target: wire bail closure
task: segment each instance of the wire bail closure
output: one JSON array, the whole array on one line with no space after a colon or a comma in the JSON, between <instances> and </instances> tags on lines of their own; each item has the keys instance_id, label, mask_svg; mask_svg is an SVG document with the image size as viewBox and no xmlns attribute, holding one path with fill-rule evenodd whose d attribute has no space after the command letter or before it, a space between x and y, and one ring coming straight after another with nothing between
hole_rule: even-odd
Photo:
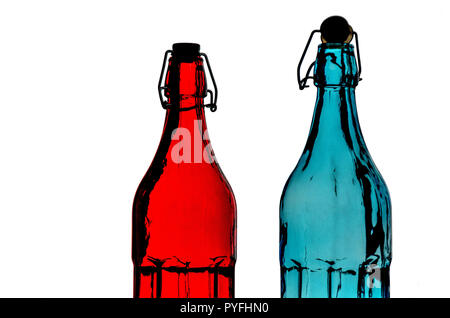
<instances>
[{"instance_id":1,"label":"wire bail closure","mask_svg":"<svg viewBox=\"0 0 450 318\"><path fill-rule=\"evenodd\" d=\"M302 55L297 68L297 78L299 86L299 89L302 90L308 87L307 83L308 79L314 79L314 77L310 75L310 73L315 64L315 62L312 63L308 68L306 74L304 78L301 78L300 70L307 51L314 35L316 33L321 33L321 31L316 29L312 31L310 35ZM361 73L361 64L358 37L357 33L352 30L351 35L352 33L352 38L354 35L357 54L357 63L359 82L363 79L360 77Z\"/></svg>"},{"instance_id":2,"label":"wire bail closure","mask_svg":"<svg viewBox=\"0 0 450 318\"><path fill-rule=\"evenodd\" d=\"M210 103L202 105L205 107L210 108L211 112L215 112L217 109L217 101L218 91L217 87L209 61L208 56L204 53L200 53L200 56L204 57L214 88L214 93L211 89L207 89L205 97L210 95ZM161 72L158 84L158 92L160 101L163 109L169 109L172 105L167 102L169 101L164 100L163 93L167 87L163 85L163 80L169 55L173 54L173 50L167 50L164 55L164 58ZM191 107L183 109L180 108L179 111L189 110L196 107Z\"/></svg>"}]
</instances>

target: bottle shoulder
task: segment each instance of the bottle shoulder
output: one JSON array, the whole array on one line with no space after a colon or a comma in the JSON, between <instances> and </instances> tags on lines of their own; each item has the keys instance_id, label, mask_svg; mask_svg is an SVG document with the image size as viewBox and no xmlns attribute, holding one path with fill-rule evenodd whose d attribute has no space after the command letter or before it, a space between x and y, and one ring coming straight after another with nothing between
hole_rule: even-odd
<instances>
[{"instance_id":1,"label":"bottle shoulder","mask_svg":"<svg viewBox=\"0 0 450 318\"><path fill-rule=\"evenodd\" d=\"M220 204L223 204L235 210L236 203L233 191L225 176L216 161L210 164L206 163L196 164L192 163L186 164L168 164L167 161L162 162L158 162L154 160L139 185L135 197L135 206L137 201L150 203L150 198L154 201L158 201L162 198L166 200L170 199L171 202L182 202L186 207L190 203L216 201Z\"/></svg>"},{"instance_id":2,"label":"bottle shoulder","mask_svg":"<svg viewBox=\"0 0 450 318\"><path fill-rule=\"evenodd\" d=\"M301 159L287 181L280 202L281 262L293 267L292 259L304 265L306 261L311 267L315 261L321 264L320 259L331 260L342 260L343 268L365 263L374 258L380 266L389 266L391 257L391 202L389 192L385 182L372 160L364 160L355 157L352 161L325 160L319 165L307 164Z\"/></svg>"},{"instance_id":3,"label":"bottle shoulder","mask_svg":"<svg viewBox=\"0 0 450 318\"><path fill-rule=\"evenodd\" d=\"M375 195L376 200L381 200L390 206L390 195L385 181L367 151L362 155L351 151L334 155L328 155L312 154L306 149L288 179L284 187L281 199L281 208L287 204L297 204L306 200L310 202L314 201L316 205L328 200L336 202L345 200L351 202L350 197L356 202L363 200L365 196Z\"/></svg>"},{"instance_id":4,"label":"bottle shoulder","mask_svg":"<svg viewBox=\"0 0 450 318\"><path fill-rule=\"evenodd\" d=\"M152 265L146 261L150 257L160 260L164 260L164 266L179 266L177 258L193 267L211 265L211 260L220 257L221 265L233 264L229 262L235 255L236 203L233 191L218 166L210 167L191 164L171 165L160 166L152 164L141 182L135 195L133 207L133 225L136 230L133 238L135 254L134 259L136 263Z\"/></svg>"}]
</instances>

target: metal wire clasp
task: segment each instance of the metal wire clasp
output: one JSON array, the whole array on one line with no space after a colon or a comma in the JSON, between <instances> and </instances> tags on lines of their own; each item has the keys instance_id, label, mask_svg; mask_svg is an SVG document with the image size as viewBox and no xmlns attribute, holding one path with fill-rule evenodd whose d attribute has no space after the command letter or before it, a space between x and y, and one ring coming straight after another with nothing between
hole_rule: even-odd
<instances>
[{"instance_id":1,"label":"metal wire clasp","mask_svg":"<svg viewBox=\"0 0 450 318\"><path fill-rule=\"evenodd\" d=\"M310 87L307 84L308 79L313 79L315 78L309 74L314 66L315 62L312 63L308 68L306 74L304 78L301 78L300 70L307 51L309 47L311 41L315 33L321 33L321 31L319 30L313 30L310 35L302 55L297 68L297 78L299 86L299 89L302 90L305 88ZM358 36L356 32L352 31L352 33L353 37L354 35L357 54L357 63L359 82L363 79L360 77L361 73L361 65L360 52L359 47Z\"/></svg>"},{"instance_id":2,"label":"metal wire clasp","mask_svg":"<svg viewBox=\"0 0 450 318\"><path fill-rule=\"evenodd\" d=\"M214 93L211 89L207 89L206 95L202 97L210 96L210 102L204 105L204 107L210 108L211 112L215 112L217 109L217 103L218 91L217 87L212 70L210 66L209 59L205 53L200 53L200 56L204 57L211 79L214 89ZM164 58L161 73L159 78L158 87L158 92L160 101L163 108L167 109L171 107L167 100L164 100L163 91L168 88L163 85L163 80L166 69L166 66L168 59L169 54L171 54L174 52L171 50L167 50L164 55ZM185 109L179 109L180 111L192 109L191 108L187 108Z\"/></svg>"}]
</instances>

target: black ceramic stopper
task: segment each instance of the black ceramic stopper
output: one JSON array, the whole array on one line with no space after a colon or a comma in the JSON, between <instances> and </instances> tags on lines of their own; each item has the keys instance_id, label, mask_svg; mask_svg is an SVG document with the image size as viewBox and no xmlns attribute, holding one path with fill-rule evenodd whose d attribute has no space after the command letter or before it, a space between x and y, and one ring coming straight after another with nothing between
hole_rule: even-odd
<instances>
[{"instance_id":1,"label":"black ceramic stopper","mask_svg":"<svg viewBox=\"0 0 450 318\"><path fill-rule=\"evenodd\" d=\"M173 55L177 60L184 61L184 60L188 61L192 60L200 54L200 45L195 43L174 43L172 47Z\"/></svg>"},{"instance_id":2,"label":"black ceramic stopper","mask_svg":"<svg viewBox=\"0 0 450 318\"><path fill-rule=\"evenodd\" d=\"M324 40L329 43L344 43L351 39L352 29L346 20L346 19L340 16L331 16L323 21L320 27L321 34L323 39Z\"/></svg>"}]
</instances>

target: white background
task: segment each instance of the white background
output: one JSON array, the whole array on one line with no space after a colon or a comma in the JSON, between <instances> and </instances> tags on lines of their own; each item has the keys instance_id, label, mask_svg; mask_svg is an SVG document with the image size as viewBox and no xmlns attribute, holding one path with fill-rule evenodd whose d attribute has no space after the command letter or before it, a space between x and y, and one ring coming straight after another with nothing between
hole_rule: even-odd
<instances>
[{"instance_id":1,"label":"white background","mask_svg":"<svg viewBox=\"0 0 450 318\"><path fill-rule=\"evenodd\" d=\"M283 185L301 154L309 130L315 99L315 87L299 92L296 80L296 66L309 35L328 15L344 15L359 34L364 79L357 89L359 117L367 145L390 190L393 204L393 264L391 270L391 297L450 297L448 266L450 261L449 160L449 41L450 21L445 1L311 1L80 1L17 1L0 2L0 297L130 297L132 293L131 233L131 207L135 191L157 148L164 120L156 89L164 51L177 41L198 42L209 56L219 88L218 112L207 114L208 129L217 158L235 193L238 206L238 255L236 271L236 297L279 297L278 234L278 206ZM317 38L306 60L306 66L314 60Z\"/></svg>"}]
</instances>

